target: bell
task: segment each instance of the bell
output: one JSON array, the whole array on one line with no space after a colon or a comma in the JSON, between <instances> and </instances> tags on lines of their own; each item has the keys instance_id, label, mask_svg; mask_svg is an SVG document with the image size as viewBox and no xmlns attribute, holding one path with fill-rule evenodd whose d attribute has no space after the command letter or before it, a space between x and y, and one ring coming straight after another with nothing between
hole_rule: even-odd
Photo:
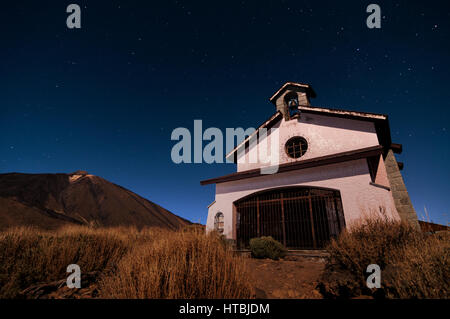
<instances>
[{"instance_id":1,"label":"bell","mask_svg":"<svg viewBox=\"0 0 450 319\"><path fill-rule=\"evenodd\" d=\"M292 109L297 109L299 104L297 99L293 98L294 99L290 99L288 103L289 108Z\"/></svg>"}]
</instances>

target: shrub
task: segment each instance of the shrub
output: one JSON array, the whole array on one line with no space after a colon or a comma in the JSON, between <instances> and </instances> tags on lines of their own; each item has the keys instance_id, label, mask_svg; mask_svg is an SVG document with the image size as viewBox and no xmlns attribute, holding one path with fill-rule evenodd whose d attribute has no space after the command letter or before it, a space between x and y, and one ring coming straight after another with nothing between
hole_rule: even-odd
<instances>
[{"instance_id":1,"label":"shrub","mask_svg":"<svg viewBox=\"0 0 450 319\"><path fill-rule=\"evenodd\" d=\"M270 236L266 237L262 236L264 237L254 238L250 240L250 246L251 254L253 258L269 258L274 260L278 260L279 258L283 258L286 254L287 250L282 244L271 237Z\"/></svg>"},{"instance_id":2,"label":"shrub","mask_svg":"<svg viewBox=\"0 0 450 319\"><path fill-rule=\"evenodd\" d=\"M422 233L416 228L406 223L389 220L385 218L372 218L348 231L344 231L336 240L332 240L327 248L329 255L324 273L319 288L326 297L352 297L364 294L376 297L401 298L448 298L450 267L449 253L450 243L448 234L438 236L434 235L428 236ZM369 264L378 264L381 269L381 279L382 289L370 290L366 285L367 274L366 269Z\"/></svg>"},{"instance_id":3,"label":"shrub","mask_svg":"<svg viewBox=\"0 0 450 319\"><path fill-rule=\"evenodd\" d=\"M197 298L249 298L253 295L246 271L245 260L241 257L235 256L232 250L225 246L218 235L213 234L207 235L202 233L181 231L183 232L168 232L152 241L136 247L121 260L113 274L102 279L100 283L100 293L102 298L180 298L184 299Z\"/></svg>"}]
</instances>

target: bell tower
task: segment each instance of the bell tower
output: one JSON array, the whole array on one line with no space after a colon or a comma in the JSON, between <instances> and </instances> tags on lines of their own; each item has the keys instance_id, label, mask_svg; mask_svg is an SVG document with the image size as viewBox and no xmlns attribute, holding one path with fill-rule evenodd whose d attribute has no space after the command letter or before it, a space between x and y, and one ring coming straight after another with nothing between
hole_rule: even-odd
<instances>
[{"instance_id":1,"label":"bell tower","mask_svg":"<svg viewBox=\"0 0 450 319\"><path fill-rule=\"evenodd\" d=\"M316 97L316 94L312 88L309 84L305 84L293 82L287 82L269 99L276 107L276 109L282 113L286 121L296 118L300 115L299 107L304 106L310 106L310 98Z\"/></svg>"}]
</instances>

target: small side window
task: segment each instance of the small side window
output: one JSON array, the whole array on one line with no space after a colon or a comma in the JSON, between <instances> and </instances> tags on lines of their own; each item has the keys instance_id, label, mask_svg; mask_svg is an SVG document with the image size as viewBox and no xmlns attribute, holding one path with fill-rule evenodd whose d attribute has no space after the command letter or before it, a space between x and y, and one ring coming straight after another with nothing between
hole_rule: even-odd
<instances>
[{"instance_id":1,"label":"small side window","mask_svg":"<svg viewBox=\"0 0 450 319\"><path fill-rule=\"evenodd\" d=\"M224 229L224 216L222 212L218 212L215 216L214 223L214 228L217 232L222 233L223 233Z\"/></svg>"}]
</instances>

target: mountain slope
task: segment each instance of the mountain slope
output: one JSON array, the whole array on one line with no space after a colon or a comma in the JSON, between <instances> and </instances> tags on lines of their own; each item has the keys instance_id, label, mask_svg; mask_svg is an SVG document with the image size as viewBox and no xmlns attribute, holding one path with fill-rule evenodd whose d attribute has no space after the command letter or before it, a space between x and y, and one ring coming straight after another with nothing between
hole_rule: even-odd
<instances>
[{"instance_id":1,"label":"mountain slope","mask_svg":"<svg viewBox=\"0 0 450 319\"><path fill-rule=\"evenodd\" d=\"M156 204L143 198L124 188L97 176L91 175L83 171L78 171L71 174L26 174L16 173L0 174L0 230L11 226L32 225L48 229L53 229L66 224L93 224L101 226L128 226L133 225L138 227L149 226L155 226L172 229L178 228L191 223Z\"/></svg>"}]
</instances>

